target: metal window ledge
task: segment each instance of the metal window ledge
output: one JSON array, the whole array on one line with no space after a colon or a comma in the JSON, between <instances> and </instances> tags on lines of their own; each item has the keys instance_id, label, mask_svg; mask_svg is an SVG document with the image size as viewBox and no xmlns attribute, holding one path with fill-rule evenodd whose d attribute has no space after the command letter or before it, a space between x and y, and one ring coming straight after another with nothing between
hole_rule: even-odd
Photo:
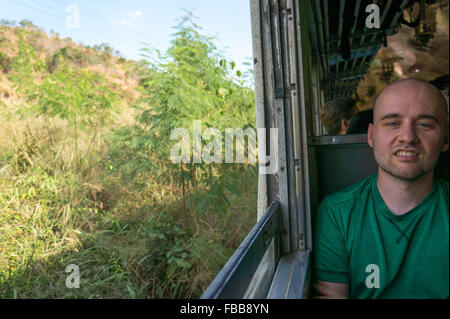
<instances>
[{"instance_id":1,"label":"metal window ledge","mask_svg":"<svg viewBox=\"0 0 450 319\"><path fill-rule=\"evenodd\" d=\"M309 285L308 281L310 277L309 275L310 263L310 250L299 250L295 252L284 256L280 260L268 294L266 299L302 299L309 294Z\"/></svg>"}]
</instances>

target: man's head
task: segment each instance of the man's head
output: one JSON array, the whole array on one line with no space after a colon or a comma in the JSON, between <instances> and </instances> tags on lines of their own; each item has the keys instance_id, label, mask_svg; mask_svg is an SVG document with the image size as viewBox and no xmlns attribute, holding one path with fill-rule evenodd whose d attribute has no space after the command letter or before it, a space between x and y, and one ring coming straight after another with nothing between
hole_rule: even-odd
<instances>
[{"instance_id":1,"label":"man's head","mask_svg":"<svg viewBox=\"0 0 450 319\"><path fill-rule=\"evenodd\" d=\"M430 84L422 80L412 79L404 79L390 85L383 90L375 101L373 118L374 123L369 125L368 136L368 143L374 150L375 159L381 171L399 179L409 181L417 180L423 176L433 173L434 168L439 158L440 152L445 151L449 148L447 118L447 108L445 100L439 91Z\"/></svg>"},{"instance_id":2,"label":"man's head","mask_svg":"<svg viewBox=\"0 0 450 319\"><path fill-rule=\"evenodd\" d=\"M345 134L348 127L349 122L354 113L356 109L355 104L356 106L355 100L351 98L343 97L345 98L340 98L327 102L322 108L320 114L322 124L326 127L328 134L331 135Z\"/></svg>"}]
</instances>

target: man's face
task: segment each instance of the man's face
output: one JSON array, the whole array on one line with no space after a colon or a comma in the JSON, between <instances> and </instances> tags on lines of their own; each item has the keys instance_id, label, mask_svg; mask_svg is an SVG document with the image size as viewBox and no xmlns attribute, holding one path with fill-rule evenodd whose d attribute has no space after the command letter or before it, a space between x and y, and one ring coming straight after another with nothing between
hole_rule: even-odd
<instances>
[{"instance_id":1,"label":"man's face","mask_svg":"<svg viewBox=\"0 0 450 319\"><path fill-rule=\"evenodd\" d=\"M368 135L368 143L374 150L375 159L381 171L397 178L410 181L416 180L425 175L431 174L438 160L440 152L448 149L448 140L446 126L446 118L445 107L439 97L439 92L422 83L410 81L405 81L387 88L379 98L374 114L374 124L369 126Z\"/></svg>"}]
</instances>

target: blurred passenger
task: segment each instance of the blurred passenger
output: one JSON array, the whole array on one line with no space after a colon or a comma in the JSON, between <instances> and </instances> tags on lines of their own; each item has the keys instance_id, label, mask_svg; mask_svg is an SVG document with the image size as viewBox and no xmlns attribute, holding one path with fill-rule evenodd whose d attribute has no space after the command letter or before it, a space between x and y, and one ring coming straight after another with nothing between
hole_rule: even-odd
<instances>
[{"instance_id":1,"label":"blurred passenger","mask_svg":"<svg viewBox=\"0 0 450 319\"><path fill-rule=\"evenodd\" d=\"M351 118L346 134L367 134L369 125L371 123L373 123L373 111L372 109L368 109L357 113Z\"/></svg>"},{"instance_id":2,"label":"blurred passenger","mask_svg":"<svg viewBox=\"0 0 450 319\"><path fill-rule=\"evenodd\" d=\"M332 100L323 105L320 114L322 124L324 125L327 131L328 135L342 135L346 134L347 130L351 117L355 114L356 110L356 101L351 98L345 97Z\"/></svg>"}]
</instances>

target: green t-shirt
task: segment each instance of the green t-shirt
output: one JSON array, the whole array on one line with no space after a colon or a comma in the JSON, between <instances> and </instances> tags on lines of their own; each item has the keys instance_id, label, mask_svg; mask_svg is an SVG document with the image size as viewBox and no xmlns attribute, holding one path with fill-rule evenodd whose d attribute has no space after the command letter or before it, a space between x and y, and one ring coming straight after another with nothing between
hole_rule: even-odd
<instances>
[{"instance_id":1,"label":"green t-shirt","mask_svg":"<svg viewBox=\"0 0 450 319\"><path fill-rule=\"evenodd\" d=\"M449 182L435 177L432 190L422 202L407 213L398 216L389 211L377 188L377 175L372 175L364 180L341 191L326 197L320 205L315 223L315 235L312 279L349 284L349 298L449 298Z\"/></svg>"}]
</instances>

